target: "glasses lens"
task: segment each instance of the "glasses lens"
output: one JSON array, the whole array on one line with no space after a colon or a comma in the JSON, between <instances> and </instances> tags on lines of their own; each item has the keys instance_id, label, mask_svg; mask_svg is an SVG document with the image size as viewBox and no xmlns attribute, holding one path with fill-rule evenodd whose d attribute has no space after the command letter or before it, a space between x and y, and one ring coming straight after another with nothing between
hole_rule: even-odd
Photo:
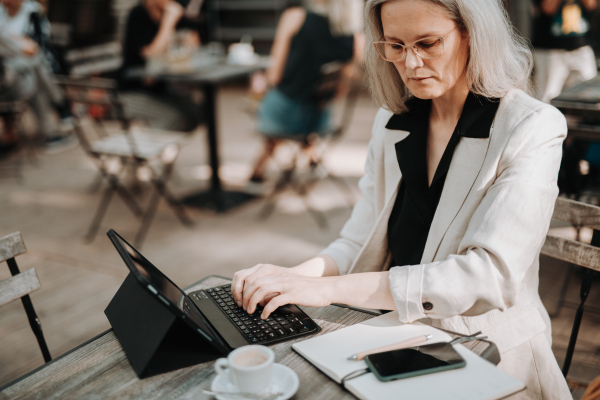
<instances>
[{"instance_id":1,"label":"glasses lens","mask_svg":"<svg viewBox=\"0 0 600 400\"><path fill-rule=\"evenodd\" d=\"M404 56L404 50L403 45L386 42L376 42L375 45L380 55L387 61L394 62L402 60Z\"/></svg>"},{"instance_id":2,"label":"glasses lens","mask_svg":"<svg viewBox=\"0 0 600 400\"><path fill-rule=\"evenodd\" d=\"M422 58L429 59L438 57L442 54L443 48L442 38L426 38L422 40L415 43L414 46L417 52Z\"/></svg>"}]
</instances>

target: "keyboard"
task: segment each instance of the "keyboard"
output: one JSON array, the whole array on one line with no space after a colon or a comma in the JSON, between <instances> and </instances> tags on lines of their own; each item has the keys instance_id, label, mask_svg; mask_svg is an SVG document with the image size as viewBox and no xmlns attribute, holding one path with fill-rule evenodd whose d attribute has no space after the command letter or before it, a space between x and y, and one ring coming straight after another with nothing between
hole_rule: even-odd
<instances>
[{"instance_id":1,"label":"keyboard","mask_svg":"<svg viewBox=\"0 0 600 400\"><path fill-rule=\"evenodd\" d=\"M238 306L232 296L230 284L204 290L218 305L224 312L235 326L243 333L250 343L269 342L286 340L292 337L320 330L317 324L296 306L286 306L280 307L275 311L266 319L262 320L260 316L263 309L259 304L253 314L248 314L243 308Z\"/></svg>"}]
</instances>

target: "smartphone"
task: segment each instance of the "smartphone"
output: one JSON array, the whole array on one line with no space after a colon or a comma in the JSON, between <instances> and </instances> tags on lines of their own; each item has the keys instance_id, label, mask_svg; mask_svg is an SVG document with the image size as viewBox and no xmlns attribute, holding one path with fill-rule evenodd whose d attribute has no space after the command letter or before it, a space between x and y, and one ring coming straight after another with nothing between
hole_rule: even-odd
<instances>
[{"instance_id":1,"label":"smartphone","mask_svg":"<svg viewBox=\"0 0 600 400\"><path fill-rule=\"evenodd\" d=\"M401 379L455 369L466 367L466 362L454 348L449 343L437 343L422 346L367 355L364 359L370 370L376 376L378 380L384 382Z\"/></svg>"}]
</instances>

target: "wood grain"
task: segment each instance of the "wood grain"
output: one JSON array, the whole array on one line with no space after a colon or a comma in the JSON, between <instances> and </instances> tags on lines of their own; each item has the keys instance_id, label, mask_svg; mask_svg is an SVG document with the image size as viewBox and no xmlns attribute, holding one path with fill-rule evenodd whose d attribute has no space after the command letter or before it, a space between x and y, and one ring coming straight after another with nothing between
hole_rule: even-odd
<instances>
[{"instance_id":1,"label":"wood grain","mask_svg":"<svg viewBox=\"0 0 600 400\"><path fill-rule=\"evenodd\" d=\"M0 392L0 400L45 399L76 399L80 398L117 399L163 399L170 400L207 398L202 393L202 389L209 389L214 376L213 361L148 378L142 380L138 379L112 330L61 358L56 359L34 373L18 381ZM354 396L344 390L291 349L292 344L304 338L300 338L271 346L276 356L275 361L291 368L299 375L301 385L294 399L321 399L325 400L354 399ZM303 308L322 328L320 335L373 318L372 315L335 306L316 308ZM226 284L228 280L216 277L211 277L188 289L191 291Z\"/></svg>"},{"instance_id":2,"label":"wood grain","mask_svg":"<svg viewBox=\"0 0 600 400\"><path fill-rule=\"evenodd\" d=\"M0 238L0 263L24 253L27 251L22 238L20 232L15 232Z\"/></svg>"},{"instance_id":3,"label":"wood grain","mask_svg":"<svg viewBox=\"0 0 600 400\"><path fill-rule=\"evenodd\" d=\"M541 254L545 255L580 266L595 270L600 272L600 248L572 240L548 234L541 250Z\"/></svg>"},{"instance_id":4,"label":"wood grain","mask_svg":"<svg viewBox=\"0 0 600 400\"><path fill-rule=\"evenodd\" d=\"M555 219L569 223L577 227L585 226L594 229L600 230L600 207L560 197L556 199L553 215L553 219Z\"/></svg>"},{"instance_id":5,"label":"wood grain","mask_svg":"<svg viewBox=\"0 0 600 400\"><path fill-rule=\"evenodd\" d=\"M41 285L34 268L18 274L0 282L0 306L7 304L39 289Z\"/></svg>"}]
</instances>

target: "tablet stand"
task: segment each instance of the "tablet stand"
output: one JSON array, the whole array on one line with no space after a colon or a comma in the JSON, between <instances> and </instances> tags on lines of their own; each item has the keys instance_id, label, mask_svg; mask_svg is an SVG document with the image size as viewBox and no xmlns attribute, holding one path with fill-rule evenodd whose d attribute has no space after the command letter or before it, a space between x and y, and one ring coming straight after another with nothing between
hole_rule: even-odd
<instances>
[{"instance_id":1,"label":"tablet stand","mask_svg":"<svg viewBox=\"0 0 600 400\"><path fill-rule=\"evenodd\" d=\"M153 295L140 285L134 276L130 273L125 280L105 310L106 315L130 362L138 377L143 378L213 360L223 356L208 343L201 335L178 318L161 303L157 296Z\"/></svg>"}]
</instances>

